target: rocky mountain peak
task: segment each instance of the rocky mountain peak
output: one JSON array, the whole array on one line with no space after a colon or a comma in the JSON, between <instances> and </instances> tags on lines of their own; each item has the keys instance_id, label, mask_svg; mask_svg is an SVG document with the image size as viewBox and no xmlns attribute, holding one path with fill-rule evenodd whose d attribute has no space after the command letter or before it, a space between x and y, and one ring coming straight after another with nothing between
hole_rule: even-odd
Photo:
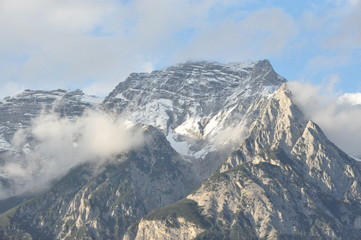
<instances>
[{"instance_id":1,"label":"rocky mountain peak","mask_svg":"<svg viewBox=\"0 0 361 240\"><path fill-rule=\"evenodd\" d=\"M107 111L126 116L132 121L143 124L150 125L162 130L176 150L184 156L195 158L207 155L215 146L204 147L207 142L214 142L216 138L226 142L220 134L221 130L234 128L238 125L245 128L252 120L252 116L259 106L256 102L274 92L286 80L275 72L267 60L252 62L224 64L212 62L188 62L150 73L132 74L114 89L105 100L102 106ZM200 141L204 142L199 146ZM202 147L203 151L199 152Z\"/></svg>"},{"instance_id":2,"label":"rocky mountain peak","mask_svg":"<svg viewBox=\"0 0 361 240\"><path fill-rule=\"evenodd\" d=\"M162 99L166 99L171 101L172 105L181 105L185 107L192 104L195 109L186 112L189 114L204 116L220 109L223 104L231 100L229 98L236 94L244 96L238 96L238 100L242 97L246 97L250 95L268 94L285 82L285 79L279 76L273 69L267 60L254 62L223 64L203 61L201 62L189 62L149 73L135 73L130 75L125 81L120 83L109 95L106 99L104 104L106 108L122 112L133 105L143 105L150 102L140 98L146 98L147 100ZM201 106L194 106L196 101L202 102ZM176 96L179 100L175 101ZM209 102L207 105L205 101Z\"/></svg>"}]
</instances>

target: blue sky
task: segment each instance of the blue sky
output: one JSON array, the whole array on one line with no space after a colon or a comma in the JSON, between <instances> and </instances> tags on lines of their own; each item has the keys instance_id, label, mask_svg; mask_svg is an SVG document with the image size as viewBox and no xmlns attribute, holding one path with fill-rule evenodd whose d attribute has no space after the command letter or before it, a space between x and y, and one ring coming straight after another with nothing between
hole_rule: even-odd
<instances>
[{"instance_id":1,"label":"blue sky","mask_svg":"<svg viewBox=\"0 0 361 240\"><path fill-rule=\"evenodd\" d=\"M290 81L308 82L330 89L341 94L347 92L361 92L361 17L361 0L322 0L318 1L224 0L126 0L1 0L0 5L0 80L1 86L0 97L11 95L26 88L41 89L67 88L72 89L80 88L90 94L105 95L110 91L131 72L149 71L189 60L209 60L223 62L235 62L264 59L269 59L276 70Z\"/></svg>"}]
</instances>

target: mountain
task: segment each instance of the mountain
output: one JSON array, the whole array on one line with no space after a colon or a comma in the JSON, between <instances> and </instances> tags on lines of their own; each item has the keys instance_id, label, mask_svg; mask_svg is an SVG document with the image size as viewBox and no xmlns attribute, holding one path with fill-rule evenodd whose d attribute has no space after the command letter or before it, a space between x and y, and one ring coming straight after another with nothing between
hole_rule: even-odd
<instances>
[{"instance_id":1,"label":"mountain","mask_svg":"<svg viewBox=\"0 0 361 240\"><path fill-rule=\"evenodd\" d=\"M211 177L202 183L200 187L180 202L154 211L145 217L128 231L126 239L205 239L359 239L361 235L361 214L360 203L361 199L360 176L361 165L332 144L316 124L305 119L301 111L294 105L290 91L283 85L269 100L260 113L259 117L250 128L250 134Z\"/></svg>"},{"instance_id":2,"label":"mountain","mask_svg":"<svg viewBox=\"0 0 361 240\"><path fill-rule=\"evenodd\" d=\"M132 74L112 91L98 107L107 114L134 122L131 131L142 132L143 144L126 152L120 152L100 163L88 162L79 164L46 191L0 215L0 239L215 239L357 239L361 237L360 182L360 164L330 142L317 124L307 120L300 109L294 104L292 94L287 88L285 79L277 74L267 60L255 62L223 64L211 62L189 62L150 73Z\"/></svg>"},{"instance_id":3,"label":"mountain","mask_svg":"<svg viewBox=\"0 0 361 240\"><path fill-rule=\"evenodd\" d=\"M223 64L208 62L189 62L150 73L132 73L125 81L120 83L109 95L102 104L105 110L126 116L135 122L154 126L164 133L178 151L184 156L200 157L205 155L190 146L186 148L181 148L177 137L184 139L192 139L196 141L212 139L224 128L235 125L235 119L246 122L246 118L250 113L252 104L260 98L271 93L287 80L277 74L267 60L256 62L250 62L234 64Z\"/></svg>"},{"instance_id":4,"label":"mountain","mask_svg":"<svg viewBox=\"0 0 361 240\"><path fill-rule=\"evenodd\" d=\"M134 73L116 87L103 102L102 107L105 111L125 116L132 121L142 124L151 125L162 131L174 149L183 156L185 160L200 163L197 170L201 180L203 180L216 170L221 162L229 153L231 148L227 149L233 143L238 144L247 134L248 127L258 114L261 102L275 90L281 86L286 80L275 72L268 60L264 60L256 62L251 62L227 64L222 64L211 62L188 62L150 73Z\"/></svg>"}]
</instances>

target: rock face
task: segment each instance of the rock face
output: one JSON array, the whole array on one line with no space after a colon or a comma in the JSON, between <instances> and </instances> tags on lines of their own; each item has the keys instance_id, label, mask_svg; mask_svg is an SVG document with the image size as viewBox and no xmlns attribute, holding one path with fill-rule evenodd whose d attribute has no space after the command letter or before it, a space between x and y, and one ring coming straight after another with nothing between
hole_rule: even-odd
<instances>
[{"instance_id":1,"label":"rock face","mask_svg":"<svg viewBox=\"0 0 361 240\"><path fill-rule=\"evenodd\" d=\"M134 129L141 129L144 133L144 145L131 151L115 156L99 166L94 163L86 163L75 167L65 176L46 192L0 215L0 239L122 239L126 240L155 239L330 239L361 239L361 213L360 164L332 144L318 126L305 118L292 99L292 94L284 83L285 79L276 74L267 60L252 63L232 64L223 64L204 62L190 62L147 74L131 74L126 81L119 84L100 106L105 112L123 116L135 123ZM86 108L74 113L80 114Z\"/></svg>"},{"instance_id":2,"label":"rock face","mask_svg":"<svg viewBox=\"0 0 361 240\"><path fill-rule=\"evenodd\" d=\"M359 223L361 218L360 164L345 154L328 140L321 130L315 123L305 120L301 112L293 103L291 94L284 85L275 93L262 110L258 119L252 124L249 137L229 157L215 174L207 180L193 193L185 198L193 201L204 220L208 222L208 226L200 225L204 230L196 239L360 239L361 231ZM159 209L158 217L146 226L149 230L159 226L159 219L173 221L181 218L182 214L162 214L163 210ZM134 238L144 235L144 222L141 220ZM148 229L149 239L155 237Z\"/></svg>"}]
</instances>

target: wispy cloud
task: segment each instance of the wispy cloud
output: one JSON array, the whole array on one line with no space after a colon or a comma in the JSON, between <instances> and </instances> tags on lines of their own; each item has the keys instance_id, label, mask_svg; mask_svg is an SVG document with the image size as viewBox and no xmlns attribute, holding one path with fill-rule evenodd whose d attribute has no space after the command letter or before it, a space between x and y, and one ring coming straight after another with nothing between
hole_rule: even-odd
<instances>
[{"instance_id":1,"label":"wispy cloud","mask_svg":"<svg viewBox=\"0 0 361 240\"><path fill-rule=\"evenodd\" d=\"M42 114L33 121L32 127L20 130L16 133L13 140L13 144L18 152L22 156L15 159L8 159L5 165L0 167L0 172L6 176L13 184L10 193L3 189L0 193L0 198L7 197L11 194L17 194L29 191L38 191L47 187L54 180L62 176L68 172L70 168L82 163L88 162L92 162L99 166L106 161L111 160L116 155L138 147L143 143L143 133L141 129L137 128L133 128L131 123L123 119L115 119L107 114L94 111L88 111L85 115L74 120L70 120L65 118L60 118L55 114ZM28 143L32 137L34 146L32 148Z\"/></svg>"},{"instance_id":2,"label":"wispy cloud","mask_svg":"<svg viewBox=\"0 0 361 240\"><path fill-rule=\"evenodd\" d=\"M117 1L83 0L71 1L49 0L31 0L0 1L0 31L2 36L0 40L0 70L3 76L0 81L13 81L26 88L86 88L93 93L108 92L132 71L149 71L149 63L154 66L167 65L192 58L230 61L263 58L279 55L294 36L296 29L292 17L280 9L274 8L255 11L243 11L242 7L251 1L220 1L212 0L190 1L177 0L173 1L155 0ZM99 85L103 85L102 90L91 86Z\"/></svg>"},{"instance_id":3,"label":"wispy cloud","mask_svg":"<svg viewBox=\"0 0 361 240\"><path fill-rule=\"evenodd\" d=\"M325 41L325 46L331 48L335 48L339 50L345 51L346 49L350 50L355 49L361 49L361 28L356 27L355 23L361 22L361 2L357 0L350 0L352 1L347 1L348 3L342 10L340 13L341 17L341 21L337 22L334 33Z\"/></svg>"},{"instance_id":4,"label":"wispy cloud","mask_svg":"<svg viewBox=\"0 0 361 240\"><path fill-rule=\"evenodd\" d=\"M180 51L176 54L181 61L187 58L193 59L204 58L220 59L228 61L236 61L240 59L258 59L267 56L276 56L280 54L287 48L289 44L295 37L298 31L292 16L286 13L282 9L274 8L261 9L246 15L241 20L227 19L219 23L211 24L206 24L197 31L193 40Z\"/></svg>"}]
</instances>

